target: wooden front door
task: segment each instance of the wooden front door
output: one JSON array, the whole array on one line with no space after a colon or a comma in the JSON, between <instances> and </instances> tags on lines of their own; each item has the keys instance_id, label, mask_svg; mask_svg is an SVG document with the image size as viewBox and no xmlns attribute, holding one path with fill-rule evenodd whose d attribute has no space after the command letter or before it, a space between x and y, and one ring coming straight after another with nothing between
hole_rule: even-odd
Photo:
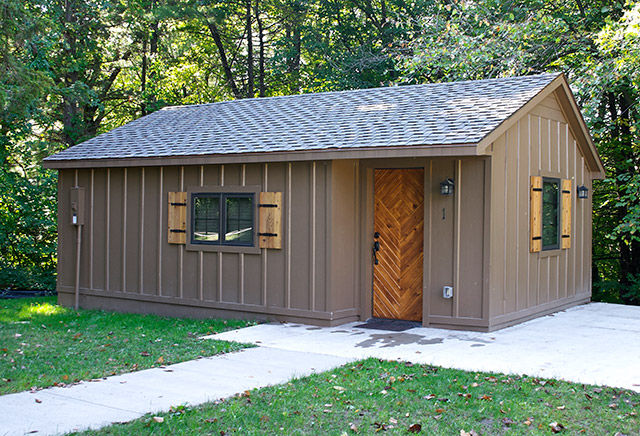
<instances>
[{"instance_id":1,"label":"wooden front door","mask_svg":"<svg viewBox=\"0 0 640 436\"><path fill-rule=\"evenodd\" d=\"M376 169L374 177L374 194L375 198L374 221L374 250L378 262L374 265L373 296L373 316L377 318L422 321L423 253L424 223L424 169Z\"/></svg>"}]
</instances>

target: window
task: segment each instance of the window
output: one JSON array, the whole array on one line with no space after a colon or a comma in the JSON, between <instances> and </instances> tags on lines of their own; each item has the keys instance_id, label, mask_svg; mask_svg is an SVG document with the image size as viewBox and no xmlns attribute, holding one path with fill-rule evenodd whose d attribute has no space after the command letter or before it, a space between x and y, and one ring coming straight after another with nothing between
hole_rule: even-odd
<instances>
[{"instance_id":1,"label":"window","mask_svg":"<svg viewBox=\"0 0 640 436\"><path fill-rule=\"evenodd\" d=\"M542 205L542 250L558 249L560 245L559 243L560 217L559 212L560 198L559 179L543 178Z\"/></svg>"},{"instance_id":2,"label":"window","mask_svg":"<svg viewBox=\"0 0 640 436\"><path fill-rule=\"evenodd\" d=\"M253 246L254 240L254 194L219 193L192 193L192 201L191 244L198 244L244 246Z\"/></svg>"},{"instance_id":3,"label":"window","mask_svg":"<svg viewBox=\"0 0 640 436\"><path fill-rule=\"evenodd\" d=\"M538 176L531 176L530 207L530 252L534 253L542 251L548 251L553 254L555 249L571 249L571 214L573 198L573 180Z\"/></svg>"}]
</instances>

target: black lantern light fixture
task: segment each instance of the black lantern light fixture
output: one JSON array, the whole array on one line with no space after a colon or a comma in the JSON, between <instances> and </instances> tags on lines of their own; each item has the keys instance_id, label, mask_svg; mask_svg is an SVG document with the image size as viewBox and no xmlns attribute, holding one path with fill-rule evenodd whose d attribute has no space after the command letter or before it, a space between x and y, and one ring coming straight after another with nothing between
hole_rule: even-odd
<instances>
[{"instance_id":1,"label":"black lantern light fixture","mask_svg":"<svg viewBox=\"0 0 640 436\"><path fill-rule=\"evenodd\" d=\"M455 184L453 180L449 178L440 183L440 193L443 195L452 195L454 192L454 188Z\"/></svg>"},{"instance_id":2,"label":"black lantern light fixture","mask_svg":"<svg viewBox=\"0 0 640 436\"><path fill-rule=\"evenodd\" d=\"M583 185L578 187L577 188L577 197L580 199L587 199L588 197L588 188Z\"/></svg>"}]
</instances>

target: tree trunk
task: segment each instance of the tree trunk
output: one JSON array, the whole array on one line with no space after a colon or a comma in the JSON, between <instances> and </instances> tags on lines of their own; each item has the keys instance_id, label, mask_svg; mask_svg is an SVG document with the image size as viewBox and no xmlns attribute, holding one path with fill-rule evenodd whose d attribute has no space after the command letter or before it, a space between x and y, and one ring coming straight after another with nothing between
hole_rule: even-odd
<instances>
[{"instance_id":1,"label":"tree trunk","mask_svg":"<svg viewBox=\"0 0 640 436\"><path fill-rule=\"evenodd\" d=\"M82 136L81 127L77 121L81 118L79 105L76 99L73 95L66 94L63 96L62 109L62 115L63 127L62 138L67 147L75 145ZM63 36L66 44L64 49L67 59L76 59L77 53L77 41L71 27L77 22L75 6L73 1L66 1L64 9L64 14L62 18ZM66 70L63 75L62 80L63 85L68 88L78 81L79 73L75 70Z\"/></svg>"},{"instance_id":2,"label":"tree trunk","mask_svg":"<svg viewBox=\"0 0 640 436\"><path fill-rule=\"evenodd\" d=\"M239 90L234 79L232 71L226 55L226 52L217 26L205 16L206 25L211 35L218 50L222 67L225 75L226 83L233 95L237 99L241 99L242 95Z\"/></svg>"},{"instance_id":3,"label":"tree trunk","mask_svg":"<svg viewBox=\"0 0 640 436\"><path fill-rule=\"evenodd\" d=\"M145 35L142 42L142 58L141 81L140 87L141 95L141 106L140 104L141 115L143 116L147 115L146 92L147 63L148 62L147 55L147 39Z\"/></svg>"},{"instance_id":4,"label":"tree trunk","mask_svg":"<svg viewBox=\"0 0 640 436\"><path fill-rule=\"evenodd\" d=\"M245 16L246 22L247 48L247 81L246 98L254 98L254 61L253 46L252 23L252 9L251 0L246 0L246 12Z\"/></svg>"},{"instance_id":5,"label":"tree trunk","mask_svg":"<svg viewBox=\"0 0 640 436\"><path fill-rule=\"evenodd\" d=\"M258 73L259 87L259 97L265 97L266 92L265 81L265 52L264 31L263 24L262 20L260 16L259 4L259 0L255 0L255 16L258 28L259 56L259 69Z\"/></svg>"}]
</instances>

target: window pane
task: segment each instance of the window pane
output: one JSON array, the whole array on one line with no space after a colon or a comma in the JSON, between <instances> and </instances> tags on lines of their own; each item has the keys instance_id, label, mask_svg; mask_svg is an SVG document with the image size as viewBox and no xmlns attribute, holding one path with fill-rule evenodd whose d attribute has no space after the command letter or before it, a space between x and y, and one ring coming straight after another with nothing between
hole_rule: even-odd
<instances>
[{"instance_id":1,"label":"window pane","mask_svg":"<svg viewBox=\"0 0 640 436\"><path fill-rule=\"evenodd\" d=\"M194 228L193 231L193 240L203 242L218 242L220 230L220 201L219 197L203 196L194 196L193 203Z\"/></svg>"},{"instance_id":2,"label":"window pane","mask_svg":"<svg viewBox=\"0 0 640 436\"><path fill-rule=\"evenodd\" d=\"M226 224L225 243L232 244L238 244L242 245L247 244L252 244L253 240L253 209L251 197L235 197L227 196L225 199L226 206L225 217Z\"/></svg>"},{"instance_id":3,"label":"window pane","mask_svg":"<svg viewBox=\"0 0 640 436\"><path fill-rule=\"evenodd\" d=\"M559 234L558 215L558 198L559 194L558 190L559 182L551 181L543 181L543 199L542 222L542 242L543 248L557 248L559 244L558 238Z\"/></svg>"}]
</instances>

